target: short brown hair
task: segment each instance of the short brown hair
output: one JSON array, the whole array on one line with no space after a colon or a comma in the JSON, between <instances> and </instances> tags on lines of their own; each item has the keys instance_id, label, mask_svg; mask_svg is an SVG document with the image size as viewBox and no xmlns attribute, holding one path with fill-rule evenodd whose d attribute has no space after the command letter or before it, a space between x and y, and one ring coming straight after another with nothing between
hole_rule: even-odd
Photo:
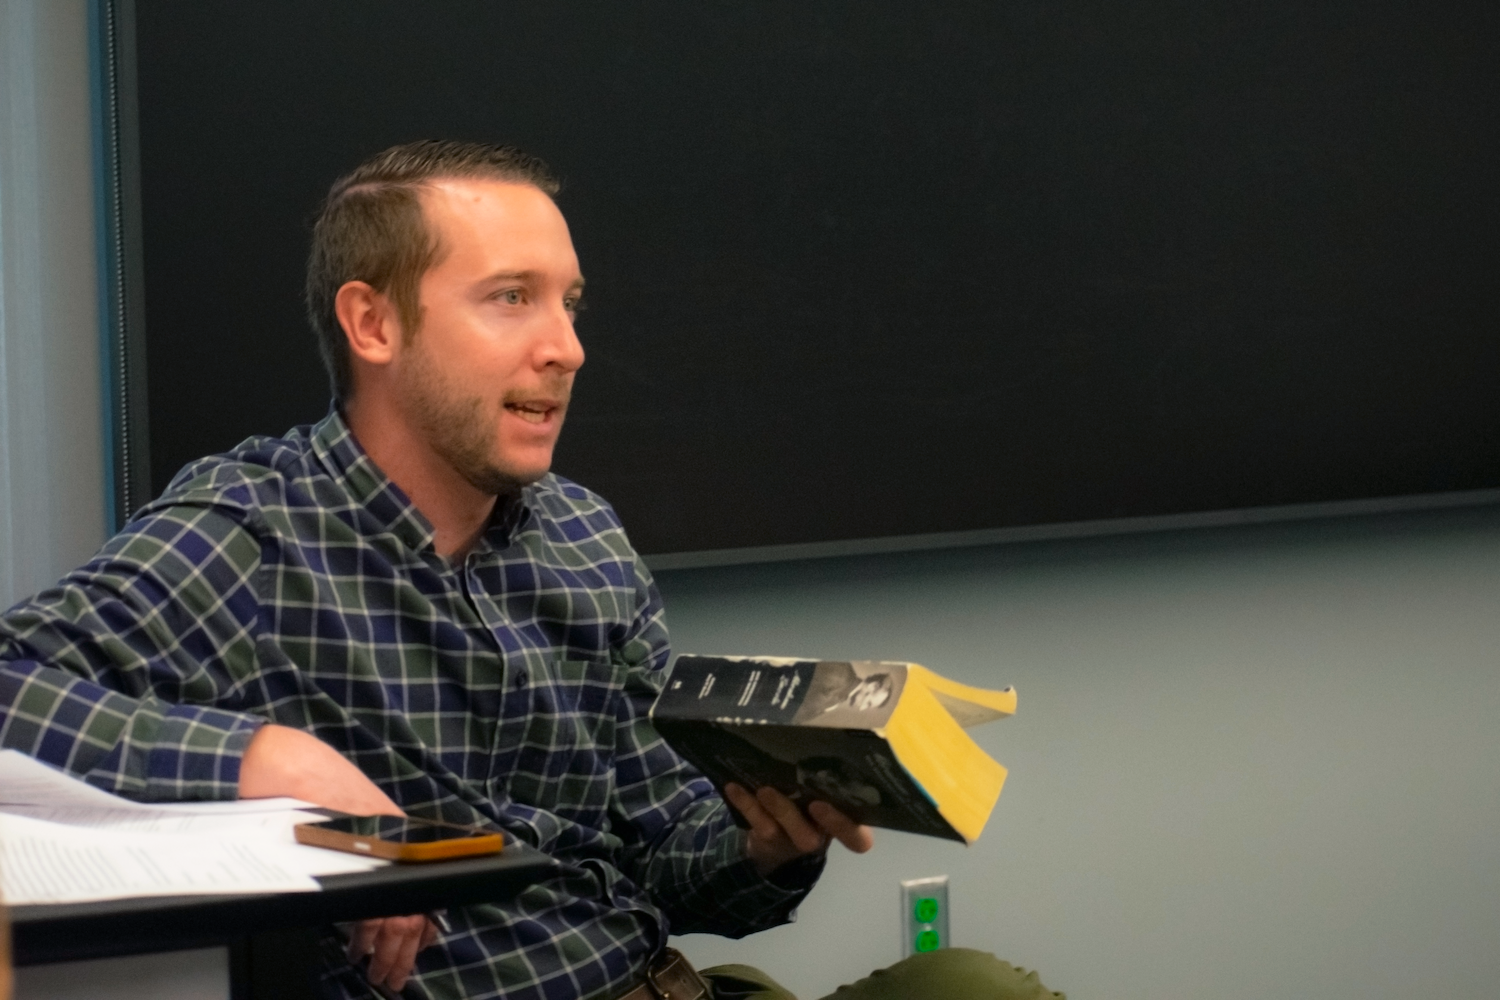
<instances>
[{"instance_id":1,"label":"short brown hair","mask_svg":"<svg viewBox=\"0 0 1500 1000\"><path fill-rule=\"evenodd\" d=\"M435 236L427 227L418 196L420 187L436 179L484 178L531 185L554 197L561 187L544 162L513 147L471 142L425 140L392 147L369 159L333 185L318 214L314 227L306 281L306 305L336 400L347 401L352 379L349 344L334 312L337 291L349 281L364 281L393 300L406 337L412 336L420 326L419 282L425 271L436 263L441 249Z\"/></svg>"}]
</instances>

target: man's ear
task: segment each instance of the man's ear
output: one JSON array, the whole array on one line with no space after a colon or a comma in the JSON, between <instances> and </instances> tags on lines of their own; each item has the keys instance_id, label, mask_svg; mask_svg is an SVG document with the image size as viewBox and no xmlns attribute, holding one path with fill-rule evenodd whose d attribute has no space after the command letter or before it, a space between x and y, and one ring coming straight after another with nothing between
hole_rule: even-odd
<instances>
[{"instance_id":1,"label":"man's ear","mask_svg":"<svg viewBox=\"0 0 1500 1000\"><path fill-rule=\"evenodd\" d=\"M335 314L349 342L351 353L364 362L375 365L387 365L393 358L401 338L401 328L394 305L388 297L364 281L350 281L341 286L335 297Z\"/></svg>"}]
</instances>

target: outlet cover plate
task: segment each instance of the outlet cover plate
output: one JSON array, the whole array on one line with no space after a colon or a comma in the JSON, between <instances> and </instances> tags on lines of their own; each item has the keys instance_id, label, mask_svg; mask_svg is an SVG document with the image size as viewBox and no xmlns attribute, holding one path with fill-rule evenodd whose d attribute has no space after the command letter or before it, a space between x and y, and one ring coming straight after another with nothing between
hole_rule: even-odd
<instances>
[{"instance_id":1,"label":"outlet cover plate","mask_svg":"<svg viewBox=\"0 0 1500 1000\"><path fill-rule=\"evenodd\" d=\"M945 875L901 881L902 916L902 956L950 947L948 877Z\"/></svg>"}]
</instances>

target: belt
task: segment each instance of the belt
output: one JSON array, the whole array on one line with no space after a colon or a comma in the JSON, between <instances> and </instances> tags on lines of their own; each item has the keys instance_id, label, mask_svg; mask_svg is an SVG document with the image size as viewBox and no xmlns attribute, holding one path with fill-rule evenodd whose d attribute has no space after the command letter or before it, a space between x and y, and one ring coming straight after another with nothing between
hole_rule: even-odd
<instances>
[{"instance_id":1,"label":"belt","mask_svg":"<svg viewBox=\"0 0 1500 1000\"><path fill-rule=\"evenodd\" d=\"M646 973L645 981L621 996L616 1000L712 1000L712 987L696 972L682 953L668 947L652 964Z\"/></svg>"}]
</instances>

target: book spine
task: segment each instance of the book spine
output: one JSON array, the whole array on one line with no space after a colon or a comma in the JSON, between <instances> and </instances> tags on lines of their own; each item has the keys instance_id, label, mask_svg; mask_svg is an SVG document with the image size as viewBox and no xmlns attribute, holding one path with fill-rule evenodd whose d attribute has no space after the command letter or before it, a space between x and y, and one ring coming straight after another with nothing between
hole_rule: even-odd
<instances>
[{"instance_id":1,"label":"book spine","mask_svg":"<svg viewBox=\"0 0 1500 1000\"><path fill-rule=\"evenodd\" d=\"M817 665L815 661L771 662L761 660L690 656L680 656L652 712L655 719L704 719L729 724L781 724L790 722L797 713Z\"/></svg>"}]
</instances>

